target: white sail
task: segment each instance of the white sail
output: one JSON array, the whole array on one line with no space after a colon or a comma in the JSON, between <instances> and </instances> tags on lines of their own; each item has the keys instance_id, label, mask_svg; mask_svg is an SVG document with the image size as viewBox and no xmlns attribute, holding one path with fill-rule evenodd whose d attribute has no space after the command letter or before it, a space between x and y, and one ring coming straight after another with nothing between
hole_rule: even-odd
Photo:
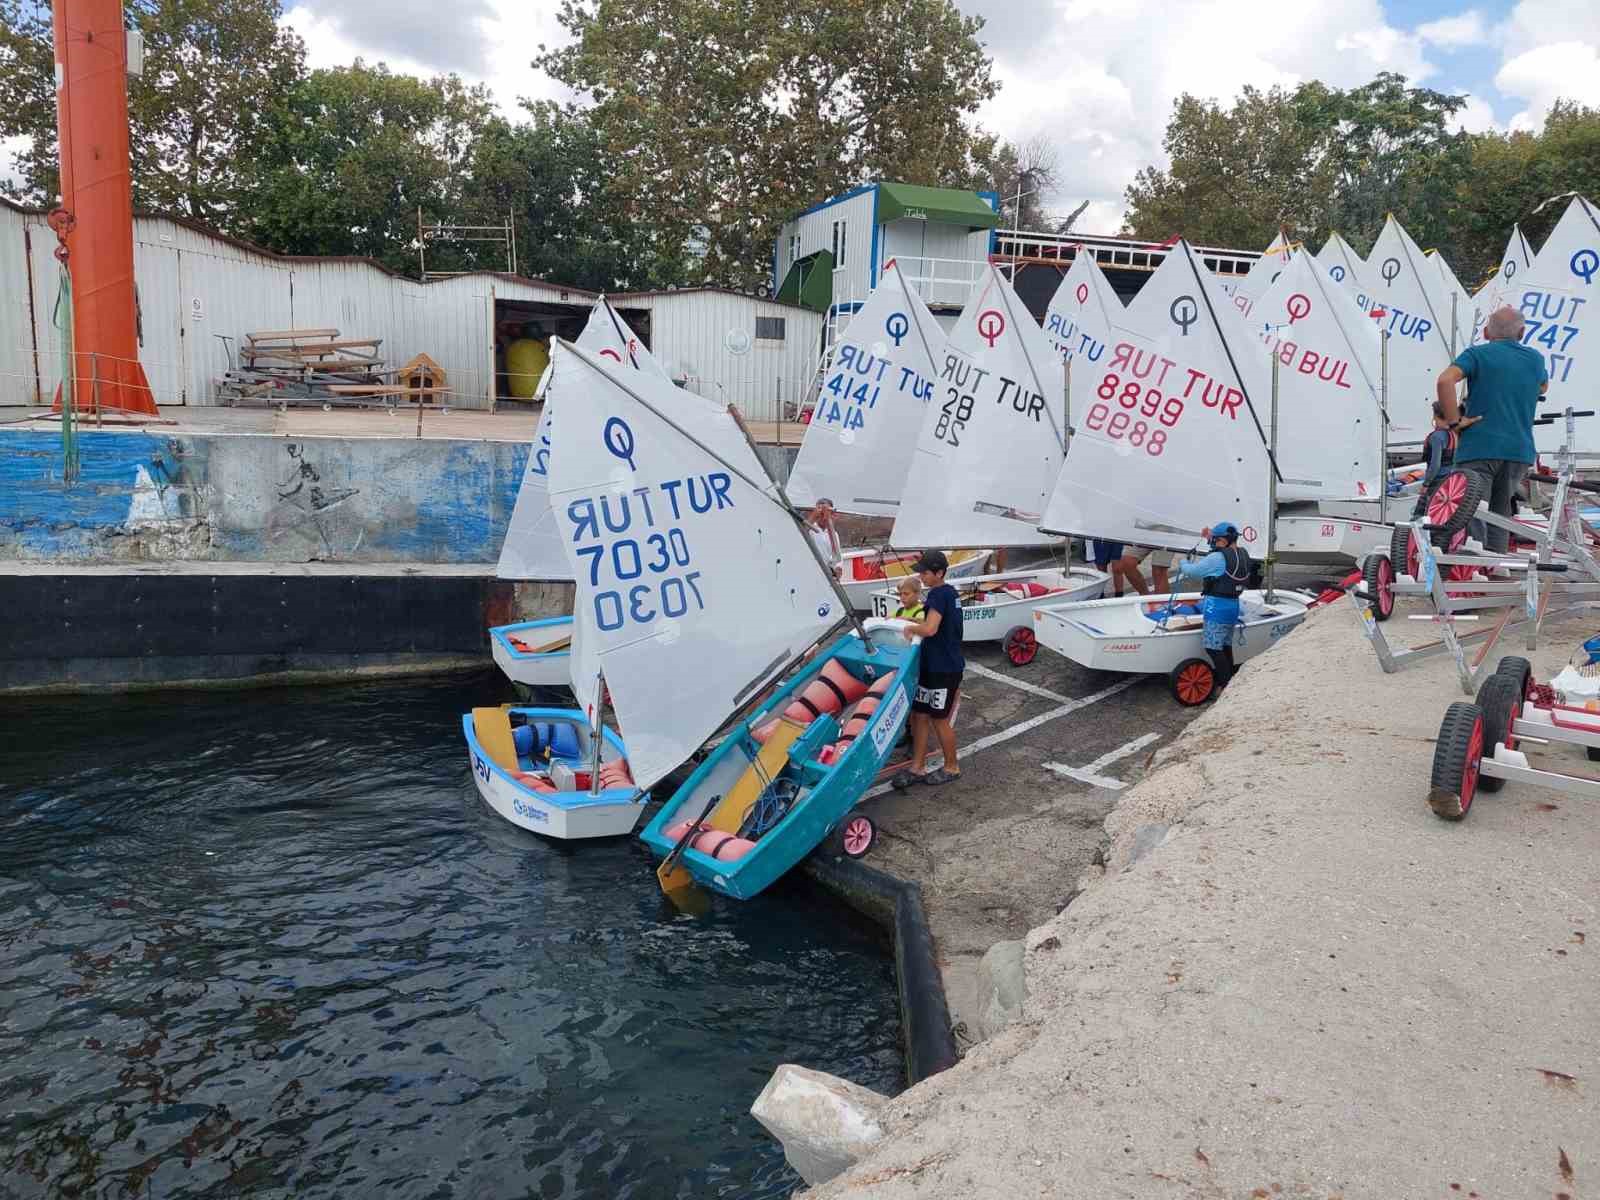
<instances>
[{"instance_id":1,"label":"white sail","mask_svg":"<svg viewBox=\"0 0 1600 1200\"><path fill-rule=\"evenodd\" d=\"M1473 320L1473 301L1444 257L1437 250L1429 250L1424 257L1434 269L1442 295L1438 307L1445 325L1448 346L1456 353L1467 346L1471 339Z\"/></svg>"},{"instance_id":2,"label":"white sail","mask_svg":"<svg viewBox=\"0 0 1600 1200\"><path fill-rule=\"evenodd\" d=\"M1481 340L1482 326L1490 312L1505 304L1526 279L1535 257L1529 244L1519 225L1514 225L1505 251L1495 272L1473 294L1474 313L1469 343L1476 344Z\"/></svg>"},{"instance_id":3,"label":"white sail","mask_svg":"<svg viewBox=\"0 0 1600 1200\"><path fill-rule=\"evenodd\" d=\"M559 397L559 387L552 396L551 387L556 376L554 352L535 394L545 400L495 574L503 580L569 580L571 576L549 508L548 475L551 447L551 422L554 398ZM594 304L577 344L619 365L625 365L671 382L666 372L617 313L603 295Z\"/></svg>"},{"instance_id":4,"label":"white sail","mask_svg":"<svg viewBox=\"0 0 1600 1200\"><path fill-rule=\"evenodd\" d=\"M1231 287L1224 286L1236 310L1247 320L1253 319L1254 306L1280 276L1295 252L1295 247L1281 230L1242 279L1237 280Z\"/></svg>"},{"instance_id":5,"label":"white sail","mask_svg":"<svg viewBox=\"0 0 1600 1200\"><path fill-rule=\"evenodd\" d=\"M1385 313L1377 322L1380 330L1389 332L1389 411L1395 424L1424 426L1436 396L1436 377L1450 362L1450 310L1437 271L1425 261L1423 253L1391 214L1367 259L1367 275L1375 295L1375 302Z\"/></svg>"},{"instance_id":6,"label":"white sail","mask_svg":"<svg viewBox=\"0 0 1600 1200\"><path fill-rule=\"evenodd\" d=\"M575 584L584 653L605 677L637 785L647 789L687 759L758 687L773 678L845 615L826 574L817 564L795 520L773 497L775 490L730 412L680 404L672 384L643 372L617 371L583 349L569 348L559 380L582 395L581 402L562 405L560 453L551 462L552 503Z\"/></svg>"},{"instance_id":7,"label":"white sail","mask_svg":"<svg viewBox=\"0 0 1600 1200\"><path fill-rule=\"evenodd\" d=\"M806 507L825 496L841 511L872 516L892 516L897 510L928 400L934 390L935 364L941 362L947 338L919 295L906 284L897 264L891 263L873 293L845 328L833 356L786 489L793 503Z\"/></svg>"},{"instance_id":8,"label":"white sail","mask_svg":"<svg viewBox=\"0 0 1600 1200\"><path fill-rule=\"evenodd\" d=\"M891 540L896 547L1045 545L1054 542L1035 528L1063 458L1064 375L1061 358L1005 279L991 264L952 331L927 409Z\"/></svg>"},{"instance_id":9,"label":"white sail","mask_svg":"<svg viewBox=\"0 0 1600 1200\"><path fill-rule=\"evenodd\" d=\"M1080 249L1047 307L1044 328L1045 337L1062 358L1074 360L1074 371L1085 372L1104 359L1113 319L1123 315L1125 307L1088 250Z\"/></svg>"},{"instance_id":10,"label":"white sail","mask_svg":"<svg viewBox=\"0 0 1600 1200\"><path fill-rule=\"evenodd\" d=\"M1526 273L1515 276L1521 285L1511 289L1505 300L1516 307L1526 320L1522 343L1543 353L1550 380L1548 392L1539 409L1541 415L1558 416L1565 407L1593 410L1600 392L1600 212L1583 197L1574 197ZM1587 455L1600 454L1600 417L1578 420L1576 449ZM1549 454L1560 448L1565 438L1564 422L1535 428L1535 442L1541 453Z\"/></svg>"},{"instance_id":11,"label":"white sail","mask_svg":"<svg viewBox=\"0 0 1600 1200\"><path fill-rule=\"evenodd\" d=\"M1115 324L1109 353L1074 391L1086 399L1074 406L1074 436L1041 525L1055 534L1077 534L1184 550L1196 545L1201 528L1225 519L1240 525L1244 545L1258 555L1265 550L1268 508L1268 460L1264 430L1270 386L1266 355L1209 272L1205 271L1186 242L1179 241Z\"/></svg>"},{"instance_id":12,"label":"white sail","mask_svg":"<svg viewBox=\"0 0 1600 1200\"><path fill-rule=\"evenodd\" d=\"M1380 451L1380 337L1373 321L1359 309L1352 294L1329 278L1308 255L1298 254L1254 308L1265 344L1279 358L1279 467L1282 474L1279 495L1284 500L1347 498L1377 495Z\"/></svg>"},{"instance_id":13,"label":"white sail","mask_svg":"<svg viewBox=\"0 0 1600 1200\"><path fill-rule=\"evenodd\" d=\"M1365 262L1343 237L1335 231L1330 236L1317 256L1319 264L1330 279L1346 288L1356 300L1358 306L1365 314L1370 308L1373 289L1367 284L1367 270Z\"/></svg>"}]
</instances>

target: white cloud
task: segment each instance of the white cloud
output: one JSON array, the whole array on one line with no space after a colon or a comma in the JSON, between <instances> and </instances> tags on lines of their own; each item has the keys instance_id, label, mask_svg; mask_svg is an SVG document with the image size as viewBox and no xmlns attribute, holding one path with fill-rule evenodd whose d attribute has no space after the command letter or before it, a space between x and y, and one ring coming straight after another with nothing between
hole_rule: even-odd
<instances>
[{"instance_id":1,"label":"white cloud","mask_svg":"<svg viewBox=\"0 0 1600 1200\"><path fill-rule=\"evenodd\" d=\"M1087 198L1094 203L1077 226L1085 232L1113 232L1120 226L1123 190L1142 166L1167 163L1162 141L1173 101L1184 92L1229 103L1244 85L1292 87L1314 78L1339 87L1367 83L1379 70L1395 70L1419 81L1435 73L1421 37L1387 24L1379 0L1308 0L1296 5L1274 0L1122 0L1046 0L1025 13L1013 0L956 0L965 12L988 18L982 37L990 49L1003 90L980 114L984 125L1015 141L1043 130L1058 146L1063 184L1052 203L1065 211Z\"/></svg>"},{"instance_id":2,"label":"white cloud","mask_svg":"<svg viewBox=\"0 0 1600 1200\"><path fill-rule=\"evenodd\" d=\"M1545 45L1564 42L1578 42L1593 45L1600 44L1600 5L1593 0L1519 0L1502 26L1496 30L1496 37L1506 48L1506 59L1510 60L1529 50Z\"/></svg>"},{"instance_id":3,"label":"white cloud","mask_svg":"<svg viewBox=\"0 0 1600 1200\"><path fill-rule=\"evenodd\" d=\"M473 0L466 12L452 14L448 23L457 31L451 38L372 36L364 32L392 21L387 0L373 0L370 19L359 19L350 0L301 0L283 18L306 42L308 63L315 68L346 65L358 57L385 62L395 70L425 76L455 72L471 83L488 84L501 111L508 116L519 115L518 98L567 100L569 91L530 65L541 43L553 46L567 42L567 35L557 21L555 5L519 3L514 0ZM412 1L403 7L406 12L419 7Z\"/></svg>"},{"instance_id":4,"label":"white cloud","mask_svg":"<svg viewBox=\"0 0 1600 1200\"><path fill-rule=\"evenodd\" d=\"M1469 95L1466 100L1464 107L1451 118L1448 123L1451 131L1465 131L1471 133L1481 133L1491 131L1499 126L1494 112L1488 103L1478 97Z\"/></svg>"},{"instance_id":5,"label":"white cloud","mask_svg":"<svg viewBox=\"0 0 1600 1200\"><path fill-rule=\"evenodd\" d=\"M1477 10L1470 10L1463 13L1423 24L1417 27L1416 34L1426 43L1450 50L1485 44L1489 39L1489 30L1482 13Z\"/></svg>"},{"instance_id":6,"label":"white cloud","mask_svg":"<svg viewBox=\"0 0 1600 1200\"><path fill-rule=\"evenodd\" d=\"M1600 49L1593 43L1563 41L1527 50L1506 61L1495 77L1495 86L1504 94L1525 100L1526 106L1508 122L1512 130L1538 131L1556 99L1567 99L1591 106L1600 106Z\"/></svg>"}]
</instances>

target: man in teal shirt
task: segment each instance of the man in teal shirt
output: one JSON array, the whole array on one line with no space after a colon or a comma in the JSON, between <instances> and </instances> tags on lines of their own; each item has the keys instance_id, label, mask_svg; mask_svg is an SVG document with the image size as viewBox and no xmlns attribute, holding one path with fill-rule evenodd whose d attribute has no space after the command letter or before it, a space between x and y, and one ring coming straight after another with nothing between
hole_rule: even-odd
<instances>
[{"instance_id":1,"label":"man in teal shirt","mask_svg":"<svg viewBox=\"0 0 1600 1200\"><path fill-rule=\"evenodd\" d=\"M1438 401L1448 427L1461 430L1454 458L1455 465L1484 479L1491 512L1508 518L1514 515L1515 495L1536 456L1532 430L1539 398L1549 387L1543 354L1520 343L1525 327L1523 316L1509 304L1491 313L1484 324L1484 343L1466 349L1439 375L1436 386ZM1464 379L1468 383L1470 407L1476 422L1464 428L1455 389ZM1488 528L1485 548L1491 553L1507 552L1509 532L1497 527Z\"/></svg>"}]
</instances>

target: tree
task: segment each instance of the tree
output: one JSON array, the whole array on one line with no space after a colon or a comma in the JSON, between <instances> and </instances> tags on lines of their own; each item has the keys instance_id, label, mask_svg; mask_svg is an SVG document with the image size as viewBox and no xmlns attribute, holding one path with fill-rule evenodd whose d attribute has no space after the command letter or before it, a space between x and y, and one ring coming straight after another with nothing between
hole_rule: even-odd
<instances>
[{"instance_id":1,"label":"tree","mask_svg":"<svg viewBox=\"0 0 1600 1200\"><path fill-rule=\"evenodd\" d=\"M1184 94L1175 104L1164 142L1171 166L1143 169L1127 190L1127 232L1158 240L1178 233L1211 244L1250 247L1267 244L1283 226L1297 239L1319 243L1334 229L1359 242L1374 239L1387 213L1393 210L1422 244L1451 253L1457 192L1470 160L1470 138L1448 128L1466 98L1408 86L1403 76L1385 72L1361 87L1341 91L1313 81L1294 90L1245 88L1230 108Z\"/></svg>"},{"instance_id":2,"label":"tree","mask_svg":"<svg viewBox=\"0 0 1600 1200\"><path fill-rule=\"evenodd\" d=\"M535 64L594 99L590 119L599 133L613 194L657 262L670 262L703 229L708 275L734 284L764 279L777 226L790 214L862 180L896 178L927 183L955 183L968 176L975 136L966 119L997 90L977 35L982 21L962 16L950 0L575 0L563 0L559 19L575 40L566 47L542 51Z\"/></svg>"},{"instance_id":3,"label":"tree","mask_svg":"<svg viewBox=\"0 0 1600 1200\"><path fill-rule=\"evenodd\" d=\"M975 177L967 184L975 190L993 190L1000 198L1003 225L1020 230L1045 231L1060 223L1049 213L1046 202L1059 185L1059 156L1053 143L1043 135L1035 135L1018 144L986 137L974 147L982 159Z\"/></svg>"},{"instance_id":4,"label":"tree","mask_svg":"<svg viewBox=\"0 0 1600 1200\"><path fill-rule=\"evenodd\" d=\"M187 216L226 227L252 181L253 162L260 153L275 109L302 74L304 49L296 34L278 24L282 11L279 0L135 0L127 14L143 36L146 54L144 74L130 79L129 110L133 191L136 206ZM49 5L36 0L0 0L0 136L28 139L16 162L22 181L10 189L13 195L42 205L56 196L59 188L51 16Z\"/></svg>"},{"instance_id":5,"label":"tree","mask_svg":"<svg viewBox=\"0 0 1600 1200\"><path fill-rule=\"evenodd\" d=\"M475 223L499 219L505 214L464 213L470 173L480 138L490 126L493 110L486 88L468 86L455 76L424 80L392 73L382 63L372 67L358 59L352 66L311 72L278 104L257 165L260 176L239 216L238 232L284 253L370 256L397 270L415 272L418 209L431 222ZM505 267L503 262L449 262L447 257L440 265Z\"/></svg>"}]
</instances>

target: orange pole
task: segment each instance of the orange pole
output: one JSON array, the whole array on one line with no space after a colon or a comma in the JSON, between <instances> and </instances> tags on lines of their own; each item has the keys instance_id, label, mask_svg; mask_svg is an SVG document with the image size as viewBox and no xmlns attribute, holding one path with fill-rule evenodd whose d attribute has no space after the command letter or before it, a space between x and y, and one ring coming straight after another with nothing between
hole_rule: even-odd
<instances>
[{"instance_id":1,"label":"orange pole","mask_svg":"<svg viewBox=\"0 0 1600 1200\"><path fill-rule=\"evenodd\" d=\"M138 358L127 93L126 38L121 0L53 0L62 204L77 221L65 239L73 282L75 355L80 360L91 353L99 356L101 406L109 409L156 415L158 408Z\"/></svg>"}]
</instances>

